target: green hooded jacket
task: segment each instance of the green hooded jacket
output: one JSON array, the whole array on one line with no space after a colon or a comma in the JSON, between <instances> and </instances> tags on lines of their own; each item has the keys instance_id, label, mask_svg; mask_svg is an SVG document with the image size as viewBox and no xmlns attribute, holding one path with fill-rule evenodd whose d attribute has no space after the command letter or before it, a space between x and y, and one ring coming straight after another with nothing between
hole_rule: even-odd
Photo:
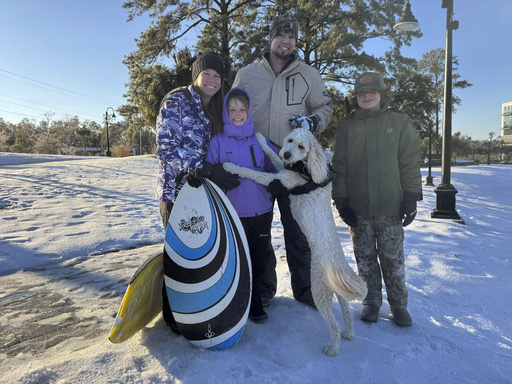
<instances>
[{"instance_id":1,"label":"green hooded jacket","mask_svg":"<svg viewBox=\"0 0 512 384\"><path fill-rule=\"evenodd\" d=\"M380 216L398 216L401 202L406 194L408 198L422 200L421 185L421 176L419 164L420 156L419 138L409 118L398 111L386 107L376 111L370 111L356 110L355 114L340 125L337 132L332 163L336 178L333 183L332 192L333 201L348 199L348 204L356 215L365 217Z\"/></svg>"}]
</instances>

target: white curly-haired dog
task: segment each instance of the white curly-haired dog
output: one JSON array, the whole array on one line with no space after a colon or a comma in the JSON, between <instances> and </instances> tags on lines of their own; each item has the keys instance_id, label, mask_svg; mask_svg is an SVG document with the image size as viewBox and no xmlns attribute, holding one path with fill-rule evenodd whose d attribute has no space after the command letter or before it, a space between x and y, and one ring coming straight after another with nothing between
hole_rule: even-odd
<instances>
[{"instance_id":1,"label":"white curly-haired dog","mask_svg":"<svg viewBox=\"0 0 512 384\"><path fill-rule=\"evenodd\" d=\"M347 300L363 299L367 293L367 287L362 277L358 276L348 264L338 237L331 204L331 173L323 149L308 129L297 128L286 137L282 148L279 153L280 158L267 146L265 138L260 134L256 134L264 151L274 164L279 172L275 174L259 172L230 163L224 163L223 167L229 172L265 185L270 184L274 179L279 179L285 188L290 191L290 205L292 213L306 237L311 250L311 290L316 307L327 325L330 333L331 343L323 347L323 353L332 356L338 355L340 345L340 337L354 339L353 317L348 307ZM332 295L335 294L341 307L345 329L343 332L332 311Z\"/></svg>"}]
</instances>

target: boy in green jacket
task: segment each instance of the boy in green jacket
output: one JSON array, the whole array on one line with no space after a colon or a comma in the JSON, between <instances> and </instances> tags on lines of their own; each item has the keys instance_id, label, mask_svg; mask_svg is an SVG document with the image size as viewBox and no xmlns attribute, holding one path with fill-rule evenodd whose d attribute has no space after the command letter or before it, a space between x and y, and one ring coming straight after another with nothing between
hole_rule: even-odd
<instances>
[{"instance_id":1,"label":"boy in green jacket","mask_svg":"<svg viewBox=\"0 0 512 384\"><path fill-rule=\"evenodd\" d=\"M416 214L416 201L421 199L421 175L419 166L420 150L418 136L409 118L398 111L388 108L389 94L381 75L368 71L357 78L354 90L356 111L338 128L332 164L336 175L332 190L334 203L342 219L349 227L359 274L367 281L368 295L364 300L361 315L363 321L377 322L382 301L382 277L385 283L388 301L395 323L400 326L411 326L413 322L407 310L408 296L405 279L405 264L403 244L405 227L413 221Z\"/></svg>"}]
</instances>

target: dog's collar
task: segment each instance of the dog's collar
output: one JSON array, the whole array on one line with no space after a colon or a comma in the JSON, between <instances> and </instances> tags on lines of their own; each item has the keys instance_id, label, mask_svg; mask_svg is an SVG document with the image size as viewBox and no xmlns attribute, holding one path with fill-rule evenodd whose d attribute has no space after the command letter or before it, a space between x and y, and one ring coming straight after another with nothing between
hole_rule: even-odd
<instances>
[{"instance_id":1,"label":"dog's collar","mask_svg":"<svg viewBox=\"0 0 512 384\"><path fill-rule=\"evenodd\" d=\"M299 161L293 164L287 164L285 165L285 169L298 173L302 177L306 180L311 181L311 176L309 171L306 165L301 161Z\"/></svg>"},{"instance_id":2,"label":"dog's collar","mask_svg":"<svg viewBox=\"0 0 512 384\"><path fill-rule=\"evenodd\" d=\"M312 179L309 171L304 163L302 161L292 164L286 164L285 169L299 173L304 179L309 181L306 184L296 187L289 191L291 195L299 195L306 194L315 190L326 186L335 179L335 174L332 167L328 162L328 176L323 182L319 184L315 183Z\"/></svg>"}]
</instances>

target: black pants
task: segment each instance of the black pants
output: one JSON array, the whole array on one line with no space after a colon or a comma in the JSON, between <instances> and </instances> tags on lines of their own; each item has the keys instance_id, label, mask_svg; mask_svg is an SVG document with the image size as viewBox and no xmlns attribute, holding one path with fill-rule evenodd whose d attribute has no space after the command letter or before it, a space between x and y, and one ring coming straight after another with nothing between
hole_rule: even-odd
<instances>
[{"instance_id":1,"label":"black pants","mask_svg":"<svg viewBox=\"0 0 512 384\"><path fill-rule=\"evenodd\" d=\"M290 200L289 196L279 196L277 200L280 212L282 225L283 225L287 262L289 268L291 279L291 286L294 298L299 301L308 301L312 300L310 271L311 263L311 252L306 238L295 219L293 218L290 207Z\"/></svg>"},{"instance_id":2,"label":"black pants","mask_svg":"<svg viewBox=\"0 0 512 384\"><path fill-rule=\"evenodd\" d=\"M277 279L276 272L276 259L271 241L271 231L273 216L273 210L258 216L240 218L247 238L250 254L253 280L252 289L253 297L258 296L271 298L275 295Z\"/></svg>"},{"instance_id":3,"label":"black pants","mask_svg":"<svg viewBox=\"0 0 512 384\"><path fill-rule=\"evenodd\" d=\"M160 204L160 214L162 218L163 225L164 231L165 232L167 228L167 225L174 203L165 202L161 201Z\"/></svg>"},{"instance_id":4,"label":"black pants","mask_svg":"<svg viewBox=\"0 0 512 384\"><path fill-rule=\"evenodd\" d=\"M163 305L162 312L164 321L169 324L170 323L175 323L175 321L170 307L166 290L165 281L162 289ZM162 218L163 225L165 231L167 228L167 224L174 204L160 201L160 214ZM166 258L164 258L164 277L167 267Z\"/></svg>"}]
</instances>

